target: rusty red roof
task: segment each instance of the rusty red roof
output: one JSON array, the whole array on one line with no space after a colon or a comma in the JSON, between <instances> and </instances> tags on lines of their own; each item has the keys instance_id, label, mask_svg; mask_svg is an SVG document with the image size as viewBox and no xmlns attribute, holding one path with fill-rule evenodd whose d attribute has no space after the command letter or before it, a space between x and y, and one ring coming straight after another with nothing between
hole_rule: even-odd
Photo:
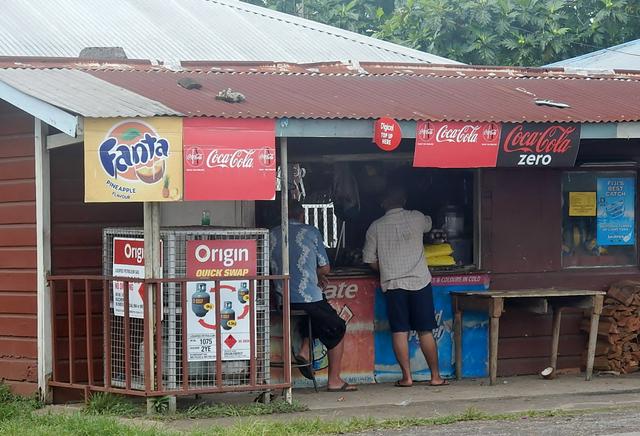
<instances>
[{"instance_id":1,"label":"rusty red roof","mask_svg":"<svg viewBox=\"0 0 640 436\"><path fill-rule=\"evenodd\" d=\"M312 64L201 62L183 63L180 71L173 71L160 65L131 62L122 65L90 63L85 60L60 60L58 64L0 59L0 68L52 69L56 67L81 71L105 82L144 97L185 116L205 116L235 118L370 119L388 116L401 120L423 120L529 122L569 121L578 122L605 122L640 121L640 72L620 71L613 74L588 75L567 72L559 68L528 68L366 63L354 64L334 63ZM215 98L218 93L228 88L242 93L247 99L240 103L229 103ZM177 83L182 78L188 78L200 84L200 89L186 90ZM568 105L566 109L536 104L536 100L545 100Z\"/></svg>"}]
</instances>

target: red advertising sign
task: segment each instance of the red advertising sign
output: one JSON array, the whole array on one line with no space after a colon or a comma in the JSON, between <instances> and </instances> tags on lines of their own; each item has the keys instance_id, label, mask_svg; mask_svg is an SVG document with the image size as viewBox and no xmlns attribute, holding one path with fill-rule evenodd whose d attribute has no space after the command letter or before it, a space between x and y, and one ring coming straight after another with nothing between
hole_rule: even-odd
<instances>
[{"instance_id":1,"label":"red advertising sign","mask_svg":"<svg viewBox=\"0 0 640 436\"><path fill-rule=\"evenodd\" d=\"M119 238L115 237L113 243L112 277L125 277L139 280L138 281L129 283L129 316L133 318L144 318L143 288L141 282L145 277L144 239L138 238ZM113 280L113 307L115 316L124 316L124 281ZM162 272L162 251L163 245L161 240L161 254L160 256Z\"/></svg>"},{"instance_id":2,"label":"red advertising sign","mask_svg":"<svg viewBox=\"0 0 640 436\"><path fill-rule=\"evenodd\" d=\"M464 122L440 122L421 121L417 123L415 152L413 167L459 168L495 167L498 154L501 127L499 123L487 122L482 123Z\"/></svg>"},{"instance_id":3,"label":"red advertising sign","mask_svg":"<svg viewBox=\"0 0 640 436\"><path fill-rule=\"evenodd\" d=\"M191 362L204 361L212 361L216 359L216 330L220 330L222 360L247 360L256 357L251 355L251 332L250 325L251 313L255 311L255 298L251 296L251 288L256 283L242 277L256 275L257 267L257 240L187 240L187 276L191 278L196 277L197 281L187 282L186 297L183 308L187 308L186 317L187 342L186 347L187 360ZM220 306L216 308L216 293L218 294Z\"/></svg>"},{"instance_id":4,"label":"red advertising sign","mask_svg":"<svg viewBox=\"0 0 640 436\"><path fill-rule=\"evenodd\" d=\"M501 167L570 167L574 166L578 151L580 139L580 125L568 123L559 124L539 123L526 123L522 124L505 124L502 129L501 142L497 164Z\"/></svg>"},{"instance_id":5,"label":"red advertising sign","mask_svg":"<svg viewBox=\"0 0 640 436\"><path fill-rule=\"evenodd\" d=\"M188 277L209 278L219 278L232 277L255 276L257 272L257 240L246 240L195 240L187 241L187 264L186 273Z\"/></svg>"},{"instance_id":6,"label":"red advertising sign","mask_svg":"<svg viewBox=\"0 0 640 436\"><path fill-rule=\"evenodd\" d=\"M402 138L402 134L400 126L394 119L385 117L377 120L374 125L374 141L378 146L380 148L385 151L391 151L397 148L400 144Z\"/></svg>"},{"instance_id":7,"label":"red advertising sign","mask_svg":"<svg viewBox=\"0 0 640 436\"><path fill-rule=\"evenodd\" d=\"M201 118L185 118L183 129L184 177L184 200L266 200L273 199L275 195L276 173L275 148L275 120L251 119L244 120Z\"/></svg>"}]
</instances>

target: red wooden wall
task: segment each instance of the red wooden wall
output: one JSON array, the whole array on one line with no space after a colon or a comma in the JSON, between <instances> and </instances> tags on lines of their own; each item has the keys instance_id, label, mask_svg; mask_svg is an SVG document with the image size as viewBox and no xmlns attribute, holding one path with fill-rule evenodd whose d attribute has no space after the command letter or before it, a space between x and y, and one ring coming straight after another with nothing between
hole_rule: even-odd
<instances>
[{"instance_id":1,"label":"red wooden wall","mask_svg":"<svg viewBox=\"0 0 640 436\"><path fill-rule=\"evenodd\" d=\"M0 100L0 378L4 379L17 393L30 394L37 390L37 318L36 279L36 256L34 134L34 121L32 117Z\"/></svg>"},{"instance_id":2,"label":"red wooden wall","mask_svg":"<svg viewBox=\"0 0 640 436\"><path fill-rule=\"evenodd\" d=\"M640 278L638 268L616 269L585 269L561 270L561 171L549 169L517 169L483 170L481 208L482 268L491 273L491 290L522 289L537 287L560 287L605 290L611 283L624 278ZM551 315L536 315L519 312L506 312L501 319L498 372L501 376L537 373L548 366L551 342ZM586 334L580 331L580 322L583 316L582 312L563 312L558 368L577 368L583 365L582 353L586 348Z\"/></svg>"},{"instance_id":3,"label":"red wooden wall","mask_svg":"<svg viewBox=\"0 0 640 436\"><path fill-rule=\"evenodd\" d=\"M50 157L51 167L51 207L52 271L54 275L83 274L102 275L102 230L106 227L131 226L139 227L143 225L143 210L140 204L84 203L84 169L82 144L78 144L53 150ZM87 381L86 325L85 304L82 281L74 281L73 311L75 344L74 361L74 373L75 381ZM69 363L68 310L66 289L57 289L55 295L56 319L55 359L54 364L61 380L68 381ZM96 380L102 379L103 349L103 327L102 290L95 286L91 294L92 304L92 324L94 359L93 366ZM54 392L54 401L68 398Z\"/></svg>"}]
</instances>

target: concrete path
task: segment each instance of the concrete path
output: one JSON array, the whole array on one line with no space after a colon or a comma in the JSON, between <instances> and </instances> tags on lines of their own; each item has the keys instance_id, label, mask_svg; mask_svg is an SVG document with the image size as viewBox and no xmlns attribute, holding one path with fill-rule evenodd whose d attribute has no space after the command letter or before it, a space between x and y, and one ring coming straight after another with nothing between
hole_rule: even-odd
<instances>
[{"instance_id":1,"label":"concrete path","mask_svg":"<svg viewBox=\"0 0 640 436\"><path fill-rule=\"evenodd\" d=\"M298 418L345 419L353 417L395 418L402 417L431 417L461 413L471 408L491 414L537 410L561 409L566 410L597 409L620 407L640 409L640 374L619 377L597 376L590 382L586 382L582 376L572 375L561 376L554 380L547 381L535 376L505 378L499 380L496 386L488 386L486 380L464 380L460 382L452 382L451 386L434 388L420 382L409 388L397 388L390 384L361 385L358 392L336 394L323 391L316 393L311 389L294 390L294 399L309 406L310 411L301 413L267 416L252 419L289 421ZM213 424L228 425L238 420L230 418L196 420L179 420L168 423L168 427L180 430L203 428ZM214 402L247 402L253 399L245 394L206 396L207 400Z\"/></svg>"}]
</instances>

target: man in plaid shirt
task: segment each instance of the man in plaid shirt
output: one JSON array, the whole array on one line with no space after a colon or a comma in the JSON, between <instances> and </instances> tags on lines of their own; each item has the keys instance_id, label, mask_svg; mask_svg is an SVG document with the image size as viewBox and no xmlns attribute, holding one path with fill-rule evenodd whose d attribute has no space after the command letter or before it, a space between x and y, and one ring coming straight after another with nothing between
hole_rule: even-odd
<instances>
[{"instance_id":1,"label":"man in plaid shirt","mask_svg":"<svg viewBox=\"0 0 640 436\"><path fill-rule=\"evenodd\" d=\"M439 372L437 345L431 331L437 327L434 309L430 274L424 254L423 243L423 235L431 230L431 219L420 212L404 210L406 195L402 187L391 187L386 192L382 204L386 212L384 216L372 223L367 232L365 245L363 251L363 260L380 273L381 286L386 298L388 319L392 335L393 349L402 371L402 379L396 382L397 387L411 387L413 383L410 365L408 341L409 331L414 331L418 333L421 348L431 372L430 384L436 386L448 384L446 380L442 379Z\"/></svg>"}]
</instances>

